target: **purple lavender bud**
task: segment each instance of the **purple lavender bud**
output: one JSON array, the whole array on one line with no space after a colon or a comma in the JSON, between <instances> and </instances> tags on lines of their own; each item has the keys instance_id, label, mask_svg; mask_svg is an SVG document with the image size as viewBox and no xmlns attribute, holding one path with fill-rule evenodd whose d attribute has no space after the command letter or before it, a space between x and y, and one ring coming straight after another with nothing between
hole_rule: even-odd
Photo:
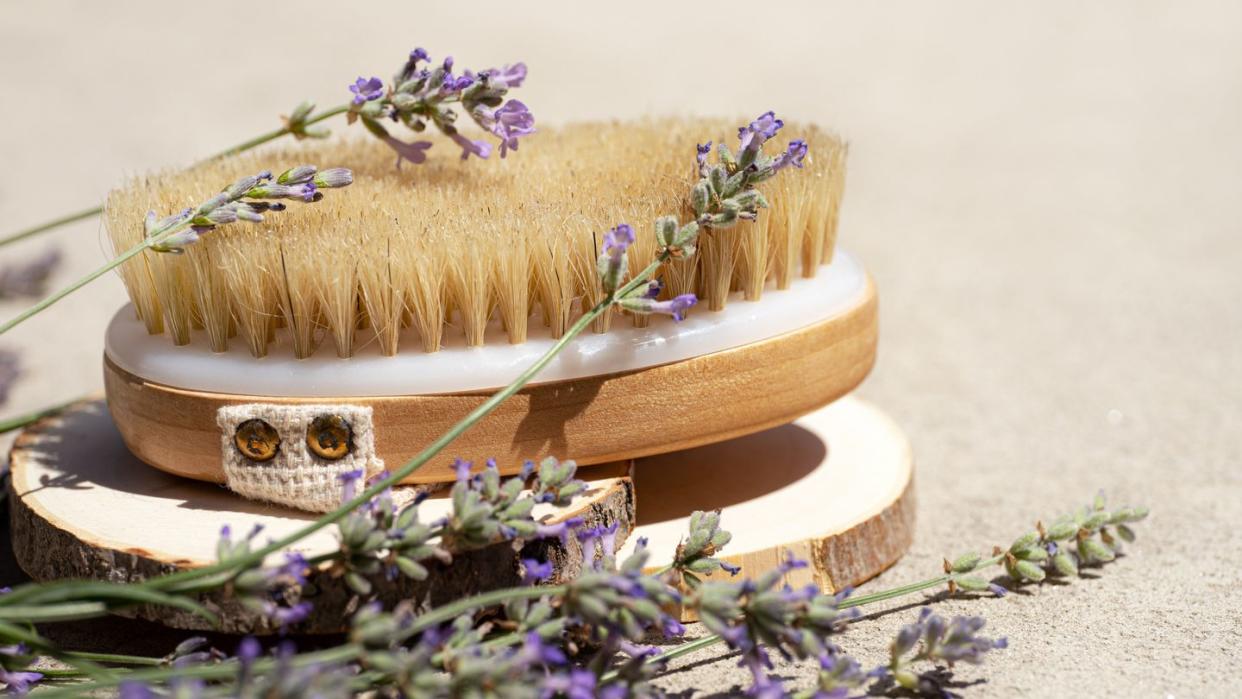
<instances>
[{"instance_id":1,"label":"purple lavender bud","mask_svg":"<svg viewBox=\"0 0 1242 699\"><path fill-rule=\"evenodd\" d=\"M619 523L614 521L609 527L600 527L600 538L603 554L606 557L611 558L615 556L615 541Z\"/></svg>"},{"instance_id":2,"label":"purple lavender bud","mask_svg":"<svg viewBox=\"0 0 1242 699\"><path fill-rule=\"evenodd\" d=\"M205 230L201 228L195 228L185 229L165 238L159 243L151 246L151 249L160 252L166 252L175 254L179 254L183 252L183 248L198 241L201 233Z\"/></svg>"},{"instance_id":3,"label":"purple lavender bud","mask_svg":"<svg viewBox=\"0 0 1242 699\"><path fill-rule=\"evenodd\" d=\"M899 658L909 652L915 645L922 634L924 628L919 624L910 624L902 627L895 638L891 645L890 651L893 658Z\"/></svg>"},{"instance_id":4,"label":"purple lavender bud","mask_svg":"<svg viewBox=\"0 0 1242 699\"><path fill-rule=\"evenodd\" d=\"M765 141L773 137L783 126L783 121L776 118L773 111L768 111L763 114L746 126L739 128L739 149L743 151L749 150L757 151Z\"/></svg>"},{"instance_id":5,"label":"purple lavender bud","mask_svg":"<svg viewBox=\"0 0 1242 699\"><path fill-rule=\"evenodd\" d=\"M776 158L772 163L771 168L774 172L791 165L801 169L803 166L803 161L808 151L808 147L806 143L803 139L796 139L788 145L787 150Z\"/></svg>"},{"instance_id":6,"label":"purple lavender bud","mask_svg":"<svg viewBox=\"0 0 1242 699\"><path fill-rule=\"evenodd\" d=\"M544 642L537 632L531 631L525 638L525 642L520 652L522 657L535 664L546 666L558 666L565 665L568 660L564 652L555 645Z\"/></svg>"},{"instance_id":7,"label":"purple lavender bud","mask_svg":"<svg viewBox=\"0 0 1242 699\"><path fill-rule=\"evenodd\" d=\"M603 253L613 260L617 260L624 256L628 247L634 243L636 239L633 229L629 224L621 223L605 235L603 246Z\"/></svg>"},{"instance_id":8,"label":"purple lavender bud","mask_svg":"<svg viewBox=\"0 0 1242 699\"><path fill-rule=\"evenodd\" d=\"M346 187L353 183L353 176L352 171L346 168L330 168L316 174L312 180L317 187L325 189Z\"/></svg>"},{"instance_id":9,"label":"purple lavender bud","mask_svg":"<svg viewBox=\"0 0 1242 699\"><path fill-rule=\"evenodd\" d=\"M314 182L306 182L299 184L290 186L288 197L295 199L299 198L305 202L312 202L322 198L322 194L318 192Z\"/></svg>"},{"instance_id":10,"label":"purple lavender bud","mask_svg":"<svg viewBox=\"0 0 1242 699\"><path fill-rule=\"evenodd\" d=\"M276 183L283 185L288 185L299 184L311 181L316 176L317 168L312 165L305 165L288 169L276 177Z\"/></svg>"},{"instance_id":11,"label":"purple lavender bud","mask_svg":"<svg viewBox=\"0 0 1242 699\"><path fill-rule=\"evenodd\" d=\"M997 584L993 583L988 583L988 589L997 597L1004 597L1008 592L1005 588Z\"/></svg>"},{"instance_id":12,"label":"purple lavender bud","mask_svg":"<svg viewBox=\"0 0 1242 699\"><path fill-rule=\"evenodd\" d=\"M650 312L670 315L676 321L681 322L685 317L686 311L697 303L697 297L693 294L682 294L670 300L654 302L651 306Z\"/></svg>"},{"instance_id":13,"label":"purple lavender bud","mask_svg":"<svg viewBox=\"0 0 1242 699\"><path fill-rule=\"evenodd\" d=\"M479 141L471 140L459 133L455 133L451 135L452 140L462 148L461 160L465 160L472 154L482 159L487 159L490 155L492 146L488 143L480 140Z\"/></svg>"},{"instance_id":14,"label":"purple lavender bud","mask_svg":"<svg viewBox=\"0 0 1242 699\"><path fill-rule=\"evenodd\" d=\"M551 577L553 573L553 567L551 562L542 562L532 559L522 559L521 563L523 571L522 584L528 586L547 579Z\"/></svg>"},{"instance_id":15,"label":"purple lavender bud","mask_svg":"<svg viewBox=\"0 0 1242 699\"><path fill-rule=\"evenodd\" d=\"M247 666L255 660L261 655L262 651L260 643L252 636L247 636L242 639L239 645L235 655L241 665Z\"/></svg>"},{"instance_id":16,"label":"purple lavender bud","mask_svg":"<svg viewBox=\"0 0 1242 699\"><path fill-rule=\"evenodd\" d=\"M363 469L355 469L339 475L337 478L342 485L342 503L353 500L356 495L357 485L364 475Z\"/></svg>"},{"instance_id":17,"label":"purple lavender bud","mask_svg":"<svg viewBox=\"0 0 1242 699\"><path fill-rule=\"evenodd\" d=\"M732 576L736 576L741 570L740 566L735 565L721 559L719 562L720 567L727 572Z\"/></svg>"},{"instance_id":18,"label":"purple lavender bud","mask_svg":"<svg viewBox=\"0 0 1242 699\"><path fill-rule=\"evenodd\" d=\"M352 102L355 105L360 105L366 102L381 98L384 94L384 85L382 80L377 77L372 77L367 79L360 76L349 88L350 92L355 93Z\"/></svg>"},{"instance_id":19,"label":"purple lavender bud","mask_svg":"<svg viewBox=\"0 0 1242 699\"><path fill-rule=\"evenodd\" d=\"M606 294L611 294L620 286L621 280L625 273L627 264L626 251L635 240L635 235L631 225L622 223L605 234L602 251L597 262L597 270L602 288ZM638 298L638 302L652 303Z\"/></svg>"},{"instance_id":20,"label":"purple lavender bud","mask_svg":"<svg viewBox=\"0 0 1242 699\"><path fill-rule=\"evenodd\" d=\"M159 696L151 689L146 685L140 682L131 680L125 680L118 685L118 699L155 699Z\"/></svg>"},{"instance_id":21,"label":"purple lavender bud","mask_svg":"<svg viewBox=\"0 0 1242 699\"><path fill-rule=\"evenodd\" d=\"M665 615L661 621L661 629L663 634L666 638L679 637L685 634L686 628L679 620L671 616Z\"/></svg>"},{"instance_id":22,"label":"purple lavender bud","mask_svg":"<svg viewBox=\"0 0 1242 699\"><path fill-rule=\"evenodd\" d=\"M530 135L535 132L533 115L524 103L515 99L507 102L491 114L489 121L492 121L490 130L501 139L500 150L501 158L505 157L508 150L518 150L518 137Z\"/></svg>"},{"instance_id":23,"label":"purple lavender bud","mask_svg":"<svg viewBox=\"0 0 1242 699\"><path fill-rule=\"evenodd\" d=\"M392 136L386 134L380 137L385 143L397 153L397 167L399 168L403 160L416 164L420 164L426 160L426 155L425 151L433 145L430 141L417 141L406 143Z\"/></svg>"},{"instance_id":24,"label":"purple lavender bud","mask_svg":"<svg viewBox=\"0 0 1242 699\"><path fill-rule=\"evenodd\" d=\"M451 72L452 68L454 64L454 60L452 56L446 56L443 62L442 67L445 72Z\"/></svg>"},{"instance_id":25,"label":"purple lavender bud","mask_svg":"<svg viewBox=\"0 0 1242 699\"><path fill-rule=\"evenodd\" d=\"M706 176L708 169L707 159L712 147L712 141L709 141L704 144L698 144L696 147L697 151L696 160L700 176Z\"/></svg>"},{"instance_id":26,"label":"purple lavender bud","mask_svg":"<svg viewBox=\"0 0 1242 699\"><path fill-rule=\"evenodd\" d=\"M28 671L8 671L0 666L0 685L4 686L7 693L19 696L26 696L32 687L44 678L43 673Z\"/></svg>"},{"instance_id":27,"label":"purple lavender bud","mask_svg":"<svg viewBox=\"0 0 1242 699\"><path fill-rule=\"evenodd\" d=\"M659 280L654 279L649 281L643 286L636 290L638 298L656 299L659 295L663 288L663 283Z\"/></svg>"},{"instance_id":28,"label":"purple lavender bud","mask_svg":"<svg viewBox=\"0 0 1242 699\"><path fill-rule=\"evenodd\" d=\"M454 460L453 466L455 473L455 477L458 482L464 482L470 480L470 474L473 464L474 463L458 458Z\"/></svg>"},{"instance_id":29,"label":"purple lavender bud","mask_svg":"<svg viewBox=\"0 0 1242 699\"><path fill-rule=\"evenodd\" d=\"M581 518L575 517L563 522L552 524L538 524L533 538L557 538L561 539L562 543L567 543L569 535L575 527L579 526L582 522Z\"/></svg>"},{"instance_id":30,"label":"purple lavender bud","mask_svg":"<svg viewBox=\"0 0 1242 699\"><path fill-rule=\"evenodd\" d=\"M288 626L299 623L309 617L313 607L312 603L303 601L296 604L290 607L280 607L272 604L268 610L268 616L282 631Z\"/></svg>"},{"instance_id":31,"label":"purple lavender bud","mask_svg":"<svg viewBox=\"0 0 1242 699\"><path fill-rule=\"evenodd\" d=\"M456 76L446 73L441 86L441 91L446 94L458 93L474 84L475 78L470 75Z\"/></svg>"}]
</instances>

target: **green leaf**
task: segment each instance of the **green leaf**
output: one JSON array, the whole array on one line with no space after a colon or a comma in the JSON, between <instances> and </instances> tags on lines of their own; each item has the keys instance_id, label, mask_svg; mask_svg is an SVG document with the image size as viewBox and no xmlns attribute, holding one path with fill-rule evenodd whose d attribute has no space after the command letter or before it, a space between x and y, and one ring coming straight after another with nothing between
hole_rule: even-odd
<instances>
[{"instance_id":1,"label":"green leaf","mask_svg":"<svg viewBox=\"0 0 1242 699\"><path fill-rule=\"evenodd\" d=\"M1052 562L1055 569L1063 575L1068 576L1075 576L1079 573L1077 563L1071 554L1065 552L1061 552L1053 556Z\"/></svg>"}]
</instances>

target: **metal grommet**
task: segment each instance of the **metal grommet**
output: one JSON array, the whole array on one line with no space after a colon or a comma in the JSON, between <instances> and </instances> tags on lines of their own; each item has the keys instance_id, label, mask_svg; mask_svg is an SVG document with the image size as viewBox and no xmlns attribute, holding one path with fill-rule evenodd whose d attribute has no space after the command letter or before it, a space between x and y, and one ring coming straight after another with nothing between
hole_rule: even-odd
<instances>
[{"instance_id":1,"label":"metal grommet","mask_svg":"<svg viewBox=\"0 0 1242 699\"><path fill-rule=\"evenodd\" d=\"M326 460L333 461L346 457L352 448L352 431L347 421L339 415L332 414L318 416L309 425L306 437L307 445L313 453Z\"/></svg>"},{"instance_id":2,"label":"metal grommet","mask_svg":"<svg viewBox=\"0 0 1242 699\"><path fill-rule=\"evenodd\" d=\"M268 461L275 457L279 450L280 437L275 428L263 420L255 418L240 423L236 429L234 437L234 443L241 454L252 461L261 462Z\"/></svg>"}]
</instances>

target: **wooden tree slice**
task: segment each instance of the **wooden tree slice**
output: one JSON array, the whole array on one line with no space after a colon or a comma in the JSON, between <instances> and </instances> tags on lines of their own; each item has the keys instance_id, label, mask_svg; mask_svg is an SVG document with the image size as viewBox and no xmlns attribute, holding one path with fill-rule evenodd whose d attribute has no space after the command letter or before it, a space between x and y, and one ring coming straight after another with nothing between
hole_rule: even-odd
<instances>
[{"instance_id":1,"label":"wooden tree slice","mask_svg":"<svg viewBox=\"0 0 1242 699\"><path fill-rule=\"evenodd\" d=\"M618 541L632 547L631 531L650 540L652 570L664 567L687 530L688 515L696 509L722 509L724 527L735 534L723 557L755 576L792 555L811 564L786 576L791 585L813 582L828 592L862 582L891 565L909 547L913 534L914 510L911 451L902 432L878 410L854 398L846 398L788 425L721 443L637 461L633 480L624 464L598 466L582 471L592 489L563 510L543 506L537 513L554 521L580 515L589 526L619 522ZM60 416L38 422L19 437L11 454L10 500L15 554L20 565L37 581L75 577L129 582L212 562L218 530L226 522L238 533L262 523L268 536L278 536L305 524L312 516L241 499L221 487L173 477L145 467L129 453L100 402L81 403ZM516 545L500 544L458 555L452 566L431 565L431 578L423 583L377 581L377 594L388 602L410 598L421 608L436 606L454 598L518 583L520 557L553 561L557 580L572 578L582 569L581 548L573 538ZM358 602L341 581L321 572L313 575L315 614L297 631L312 633L339 631ZM223 632L271 633L271 625L231 600L214 597L207 600L224 618ZM177 628L204 629L203 619L163 608L135 608L127 613ZM319 532L298 547L306 556L333 549L336 541L330 532ZM446 503L433 497L423 505L423 518L431 519L447 511Z\"/></svg>"},{"instance_id":2,"label":"wooden tree slice","mask_svg":"<svg viewBox=\"0 0 1242 699\"><path fill-rule=\"evenodd\" d=\"M127 449L101 401L89 401L32 425L18 437L11 452L10 505L14 554L21 567L36 581L74 578L131 582L213 563L221 526L228 524L237 537L262 524L261 542L287 534L313 520L314 515L246 500L216 485L171 476L143 465ZM425 609L477 592L520 584L520 558L553 561L556 580L575 577L581 570L581 546L574 537L517 544L504 543L456 554L452 566L429 562L430 577L419 584L401 576L396 583L376 577L374 594L390 604L405 598ZM563 509L539 504L533 515L551 523L581 516L589 526L618 524L622 540L633 527L634 499L627 463L594 468L588 491ZM304 597L316 607L310 619L294 628L299 633L342 632L350 613L361 602L340 579L318 570L309 577L314 593ZM218 632L267 634L276 631L268 621L229 598L212 594L203 601L224 620ZM212 628L203 618L163 607L135 607L124 613L177 628L203 630ZM327 528L307 538L295 548L308 557L336 549L335 528ZM450 512L446 498L433 496L420 506L420 518L428 522Z\"/></svg>"},{"instance_id":3,"label":"wooden tree slice","mask_svg":"<svg viewBox=\"0 0 1242 699\"><path fill-rule=\"evenodd\" d=\"M797 587L811 582L829 592L868 580L895 562L912 544L915 514L912 453L903 432L882 412L857 398L847 397L785 426L720 443L638 460L633 475L638 498L638 525L634 536L648 538L652 570L665 567L688 530L690 512L721 509L723 527L734 535L721 558L742 568L742 575L757 576L792 556L809 564L786 575L786 582ZM633 538L623 551L633 547Z\"/></svg>"}]
</instances>

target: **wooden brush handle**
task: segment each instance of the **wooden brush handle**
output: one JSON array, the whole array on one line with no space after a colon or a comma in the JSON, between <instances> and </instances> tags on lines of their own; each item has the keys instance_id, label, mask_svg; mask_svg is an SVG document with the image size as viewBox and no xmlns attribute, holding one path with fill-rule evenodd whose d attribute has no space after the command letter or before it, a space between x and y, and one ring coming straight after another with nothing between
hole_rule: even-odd
<instances>
[{"instance_id":1,"label":"wooden brush handle","mask_svg":"<svg viewBox=\"0 0 1242 699\"><path fill-rule=\"evenodd\" d=\"M640 370L528 386L461 436L445 452L407 479L407 483L445 482L454 479L453 460L458 457L478 462L495 457L503 473L517 473L524 460L553 456L594 464L683 449L747 434L789 422L844 395L858 385L873 365L877 339L877 303L873 284L868 280L865 293L846 311L787 334L728 350ZM487 398L490 392L388 397L286 398L215 393L175 388L150 381L121 369L105 356L104 368L108 407L129 449L140 459L167 472L200 480L224 482L217 411L223 405L249 403L344 403L373 407L376 452L393 469L425 447Z\"/></svg>"}]
</instances>

